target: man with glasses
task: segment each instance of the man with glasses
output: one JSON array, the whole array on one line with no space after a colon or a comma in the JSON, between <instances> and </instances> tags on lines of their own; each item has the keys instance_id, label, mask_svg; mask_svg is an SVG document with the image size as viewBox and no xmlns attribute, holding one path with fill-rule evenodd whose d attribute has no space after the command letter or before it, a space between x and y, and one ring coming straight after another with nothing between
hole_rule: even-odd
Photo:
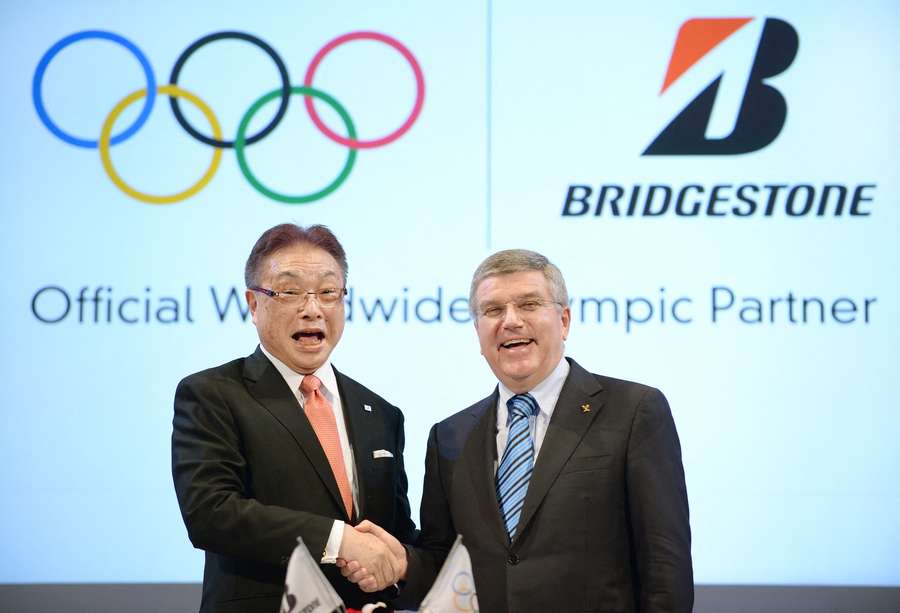
<instances>
[{"instance_id":1,"label":"man with glasses","mask_svg":"<svg viewBox=\"0 0 900 613\"><path fill-rule=\"evenodd\" d=\"M566 287L560 270L539 253L513 249L489 256L474 273L469 300L482 353L500 383L488 397L434 426L429 436L421 513L422 531L416 547L409 549L404 588L397 606L416 606L434 580L458 532L470 554L480 611L495 613L600 611L689 613L693 605L693 585L688 504L678 436L666 398L655 388L590 373L564 354L571 318ZM377 582L352 561L341 572L366 589L374 589ZM362 527L397 548L398 543L378 527L368 524Z\"/></svg>"},{"instance_id":2,"label":"man with glasses","mask_svg":"<svg viewBox=\"0 0 900 613\"><path fill-rule=\"evenodd\" d=\"M382 527L401 542L412 542L416 534L407 499L407 480L403 464L404 433L402 412L332 366L329 357L344 332L347 267L345 252L334 235L324 226L301 227L284 223L265 232L253 247L245 267L246 298L261 343L252 355L184 378L176 389L172 444L172 469L178 501L192 544L206 552L201 612L273 612L279 609L287 562L300 536L348 607L385 599L385 594L366 594L342 578L334 564L338 558L355 560L370 571L378 589L396 583L402 562L382 541L351 526L366 518Z\"/></svg>"}]
</instances>

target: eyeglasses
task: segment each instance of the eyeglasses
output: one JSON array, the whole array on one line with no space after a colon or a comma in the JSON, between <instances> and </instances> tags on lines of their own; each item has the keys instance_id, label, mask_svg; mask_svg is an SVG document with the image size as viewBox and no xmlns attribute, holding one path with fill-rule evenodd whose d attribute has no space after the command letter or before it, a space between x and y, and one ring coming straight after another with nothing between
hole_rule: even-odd
<instances>
[{"instance_id":1,"label":"eyeglasses","mask_svg":"<svg viewBox=\"0 0 900 613\"><path fill-rule=\"evenodd\" d=\"M534 313L547 306L556 305L563 306L555 301L535 298L525 298L501 304L491 303L485 304L479 309L478 314L480 317L490 319L499 319L505 316L507 310L507 306L511 305L516 313L520 316L525 316Z\"/></svg>"},{"instance_id":2,"label":"eyeglasses","mask_svg":"<svg viewBox=\"0 0 900 613\"><path fill-rule=\"evenodd\" d=\"M288 306L306 304L306 300L313 296L322 307L332 307L340 303L347 292L346 288L326 288L318 290L310 291L298 289L288 289L277 291L260 287L248 287L249 290L264 294Z\"/></svg>"}]
</instances>

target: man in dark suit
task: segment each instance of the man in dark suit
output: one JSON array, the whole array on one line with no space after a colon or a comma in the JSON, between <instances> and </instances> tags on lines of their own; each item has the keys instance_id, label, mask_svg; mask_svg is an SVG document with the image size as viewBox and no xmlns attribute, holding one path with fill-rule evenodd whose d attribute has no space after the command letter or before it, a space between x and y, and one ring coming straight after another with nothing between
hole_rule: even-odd
<instances>
[{"instance_id":1,"label":"man in dark suit","mask_svg":"<svg viewBox=\"0 0 900 613\"><path fill-rule=\"evenodd\" d=\"M404 433L402 412L332 366L329 359L343 332L347 269L345 251L325 226L300 227L284 223L265 232L253 247L245 268L246 296L261 343L252 355L189 376L180 382L175 395L172 446L172 470L179 504L192 544L206 552L201 612L275 613L279 606L289 557L300 536L346 604L353 607L385 598L384 594L366 594L342 578L334 564L339 557L357 560L373 573L378 588L395 583L402 564L383 542L350 526L367 517L404 543L416 538L407 497L407 480L403 464Z\"/></svg>"},{"instance_id":2,"label":"man in dark suit","mask_svg":"<svg viewBox=\"0 0 900 613\"><path fill-rule=\"evenodd\" d=\"M409 549L401 606L415 606L431 585L458 532L470 554L480 610L486 613L568 612L583 611L659 613L688 613L694 602L688 506L679 441L668 404L658 389L590 373L563 354L570 323L568 297L561 272L541 254L513 249L489 256L475 271L469 296L481 351L500 383L490 396L434 426L429 436L421 514L422 531L417 547ZM368 590L376 587L361 565L352 562L341 568L344 574ZM362 528L379 536L400 552L399 544L378 527L366 523Z\"/></svg>"}]
</instances>

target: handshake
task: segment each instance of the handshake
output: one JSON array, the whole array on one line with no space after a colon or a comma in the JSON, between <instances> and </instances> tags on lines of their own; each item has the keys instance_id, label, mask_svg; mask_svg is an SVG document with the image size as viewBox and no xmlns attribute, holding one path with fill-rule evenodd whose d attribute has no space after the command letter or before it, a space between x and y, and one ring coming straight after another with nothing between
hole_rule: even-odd
<instances>
[{"instance_id":1,"label":"handshake","mask_svg":"<svg viewBox=\"0 0 900 613\"><path fill-rule=\"evenodd\" d=\"M380 591L404 578L407 570L407 559L405 547L388 532L367 519L356 526L345 525L337 563L342 575L365 592Z\"/></svg>"}]
</instances>

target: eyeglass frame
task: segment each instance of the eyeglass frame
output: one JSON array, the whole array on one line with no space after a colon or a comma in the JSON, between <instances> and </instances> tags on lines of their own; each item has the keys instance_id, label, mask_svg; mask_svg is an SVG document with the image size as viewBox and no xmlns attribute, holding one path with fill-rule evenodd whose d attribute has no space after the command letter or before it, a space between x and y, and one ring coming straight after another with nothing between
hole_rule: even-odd
<instances>
[{"instance_id":1,"label":"eyeglass frame","mask_svg":"<svg viewBox=\"0 0 900 613\"><path fill-rule=\"evenodd\" d=\"M281 298L280 302L287 305L294 304L294 298L297 305L304 305L310 300L309 296L315 296L316 302L321 306L327 308L335 307L337 304L341 303L348 292L346 287L336 288L327 288L320 290L310 290L290 289L279 291L274 290L257 286L253 286L246 288L250 291L258 292L277 300ZM323 301L321 297L325 292L330 292L336 290L337 297L331 302ZM300 300L305 294L306 300L302 302Z\"/></svg>"},{"instance_id":2,"label":"eyeglass frame","mask_svg":"<svg viewBox=\"0 0 900 613\"><path fill-rule=\"evenodd\" d=\"M501 304L490 304L487 308L493 309L502 307L502 310L493 315L489 315L484 308L479 308L476 314L481 318L493 320L499 320L506 316L507 309L511 304L516 314L521 317L527 317L536 312L540 309L551 305L563 308L566 306L556 300L532 297L524 297L519 299L505 302ZM534 303L535 307L531 309L521 307L530 303Z\"/></svg>"}]
</instances>

